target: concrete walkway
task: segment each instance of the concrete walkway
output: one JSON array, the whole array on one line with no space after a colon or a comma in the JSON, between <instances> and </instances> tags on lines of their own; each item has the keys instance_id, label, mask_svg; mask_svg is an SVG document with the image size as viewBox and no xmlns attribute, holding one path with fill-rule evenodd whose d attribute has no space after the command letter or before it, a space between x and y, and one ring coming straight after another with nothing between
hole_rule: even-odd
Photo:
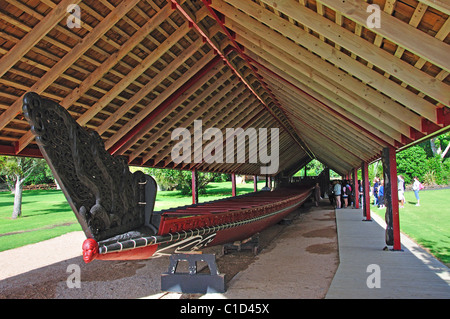
<instances>
[{"instance_id":1,"label":"concrete walkway","mask_svg":"<svg viewBox=\"0 0 450 319\"><path fill-rule=\"evenodd\" d=\"M402 233L401 240L403 251L383 251L384 244L385 224L383 220L375 214L371 214L373 221L363 223L361 209L338 209L336 213L340 264L325 298L335 299L342 298L350 299L355 298L367 299L372 298L401 298L408 299L417 298L426 299L431 298L450 299L450 272L448 268Z\"/></svg>"}]
</instances>

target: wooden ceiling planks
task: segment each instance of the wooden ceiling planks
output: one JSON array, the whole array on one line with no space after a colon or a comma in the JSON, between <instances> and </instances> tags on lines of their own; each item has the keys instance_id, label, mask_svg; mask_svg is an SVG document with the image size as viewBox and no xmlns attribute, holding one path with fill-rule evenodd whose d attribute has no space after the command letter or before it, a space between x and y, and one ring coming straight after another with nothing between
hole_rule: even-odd
<instances>
[{"instance_id":1,"label":"wooden ceiling planks","mask_svg":"<svg viewBox=\"0 0 450 319\"><path fill-rule=\"evenodd\" d=\"M341 174L377 158L383 147L390 145L400 148L449 129L450 115L449 64L450 23L448 6L444 1L412 0L374 0L367 3L361 0L246 0L70 0L5 0L0 3L0 154L38 155L32 133L20 110L24 93L34 91L61 104L82 125L99 133L111 153L127 156L130 163L136 165L258 175L261 163L239 163L195 162L175 164L170 153L176 142L170 138L174 128L185 127L192 133L194 120L201 120L205 128L216 127L223 132L230 127L278 127L280 131L280 171L288 170L315 157ZM369 28L366 22L369 3L380 6L381 28ZM68 28L69 4L78 4L81 11L80 28ZM199 145L192 140L192 150Z\"/></svg>"}]
</instances>

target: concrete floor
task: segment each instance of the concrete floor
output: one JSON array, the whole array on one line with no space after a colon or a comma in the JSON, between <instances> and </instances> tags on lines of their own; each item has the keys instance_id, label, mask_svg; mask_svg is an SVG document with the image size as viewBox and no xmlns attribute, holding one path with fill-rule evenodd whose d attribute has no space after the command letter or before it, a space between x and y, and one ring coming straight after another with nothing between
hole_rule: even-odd
<instances>
[{"instance_id":1,"label":"concrete floor","mask_svg":"<svg viewBox=\"0 0 450 319\"><path fill-rule=\"evenodd\" d=\"M416 298L425 299L450 299L450 271L447 267L403 234L401 235L402 251L382 250L385 246L384 238L385 230L385 222L375 214L371 214L373 221L363 223L361 210L349 209L338 209L336 213L340 262L339 267L328 291L326 298L332 299L351 298L366 299L372 298L377 299L397 298L410 299Z\"/></svg>"}]
</instances>

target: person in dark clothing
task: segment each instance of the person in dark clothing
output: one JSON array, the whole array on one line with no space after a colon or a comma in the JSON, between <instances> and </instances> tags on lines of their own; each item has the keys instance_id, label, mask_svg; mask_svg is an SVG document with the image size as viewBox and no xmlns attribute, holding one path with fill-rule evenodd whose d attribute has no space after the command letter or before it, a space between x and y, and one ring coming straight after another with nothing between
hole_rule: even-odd
<instances>
[{"instance_id":1,"label":"person in dark clothing","mask_svg":"<svg viewBox=\"0 0 450 319\"><path fill-rule=\"evenodd\" d=\"M316 183L316 185L314 189L314 193L315 205L316 207L319 206L319 202L321 197L321 192L319 184L320 183Z\"/></svg>"}]
</instances>

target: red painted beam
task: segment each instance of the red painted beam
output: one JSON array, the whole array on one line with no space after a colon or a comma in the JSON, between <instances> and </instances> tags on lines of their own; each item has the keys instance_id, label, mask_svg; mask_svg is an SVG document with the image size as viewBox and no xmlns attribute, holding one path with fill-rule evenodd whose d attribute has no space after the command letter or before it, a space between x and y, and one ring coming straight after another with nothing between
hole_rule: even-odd
<instances>
[{"instance_id":1,"label":"red painted beam","mask_svg":"<svg viewBox=\"0 0 450 319\"><path fill-rule=\"evenodd\" d=\"M232 195L233 197L236 196L236 177L235 173L233 173L231 174L232 180Z\"/></svg>"},{"instance_id":2,"label":"red painted beam","mask_svg":"<svg viewBox=\"0 0 450 319\"><path fill-rule=\"evenodd\" d=\"M438 124L434 123L427 119L423 118L422 117L421 126L421 131L425 133L430 134L436 131L441 129L441 128Z\"/></svg>"},{"instance_id":3,"label":"red painted beam","mask_svg":"<svg viewBox=\"0 0 450 319\"><path fill-rule=\"evenodd\" d=\"M444 126L444 127L450 125L450 108L443 106L445 107L439 108L437 110L437 118L438 124L440 124Z\"/></svg>"},{"instance_id":4,"label":"red painted beam","mask_svg":"<svg viewBox=\"0 0 450 319\"><path fill-rule=\"evenodd\" d=\"M22 150L23 151L17 152L17 148L15 143L14 145L0 145L0 154L4 155L13 156L33 157L38 158L43 158L43 157L39 149L35 148L27 147Z\"/></svg>"}]
</instances>

